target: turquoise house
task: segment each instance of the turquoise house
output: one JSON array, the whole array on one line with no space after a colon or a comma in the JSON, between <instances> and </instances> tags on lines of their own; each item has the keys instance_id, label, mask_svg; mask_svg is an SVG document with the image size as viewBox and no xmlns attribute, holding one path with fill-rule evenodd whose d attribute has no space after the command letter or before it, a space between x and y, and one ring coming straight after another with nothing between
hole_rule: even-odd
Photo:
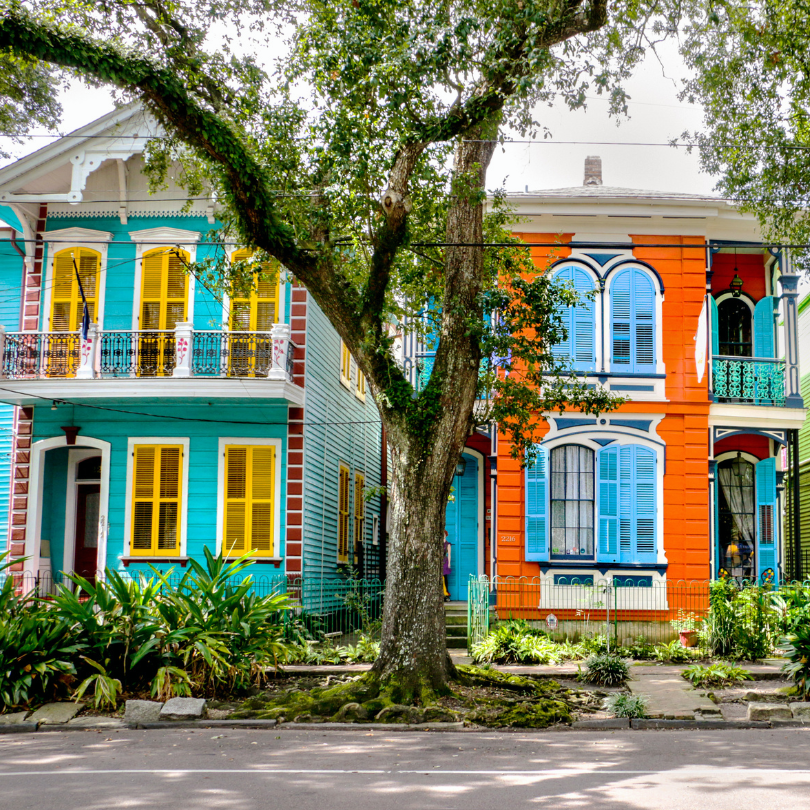
<instances>
[{"instance_id":1,"label":"turquoise house","mask_svg":"<svg viewBox=\"0 0 810 810\"><path fill-rule=\"evenodd\" d=\"M379 489L383 467L381 429L372 394L341 341L313 299L280 268L268 267L248 296L231 299L217 295L189 267L224 250L231 261L250 258L243 246L213 240L218 223L215 200L205 195L191 200L177 184L151 194L142 167L147 140L162 133L137 104L119 109L0 170L0 356L0 515L0 549L12 552L14 574L25 585L45 587L67 571L94 578L107 567L132 574L152 566L181 573L206 547L233 557L253 551L257 581L339 577L356 568L367 577L381 575L384 519ZM86 300L89 323L81 327Z\"/></svg>"}]
</instances>

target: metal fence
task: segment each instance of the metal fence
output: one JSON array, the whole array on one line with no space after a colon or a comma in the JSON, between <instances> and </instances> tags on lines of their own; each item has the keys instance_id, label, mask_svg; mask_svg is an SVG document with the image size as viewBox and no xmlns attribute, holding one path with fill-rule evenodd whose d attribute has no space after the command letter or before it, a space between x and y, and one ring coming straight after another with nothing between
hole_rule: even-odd
<instances>
[{"instance_id":1,"label":"metal fence","mask_svg":"<svg viewBox=\"0 0 810 810\"><path fill-rule=\"evenodd\" d=\"M360 630L369 623L381 619L385 590L385 582L377 579L294 577L283 574L255 575L243 572L229 580L230 584L237 586L249 579L251 584L250 592L258 596L286 593L290 597L291 609L285 616L286 622L297 622L314 633L335 634L347 634ZM73 581L61 572L35 574L15 572L0 575L0 587L6 576L13 577L19 593L42 598L55 594L61 585L74 589ZM166 589L176 589L182 586L184 574L174 572L166 580ZM150 578L151 572L136 573L122 572L125 579ZM103 579L103 574L98 572L96 580Z\"/></svg>"},{"instance_id":2,"label":"metal fence","mask_svg":"<svg viewBox=\"0 0 810 810\"><path fill-rule=\"evenodd\" d=\"M471 577L469 585L468 620L468 646L482 640L496 622L512 619L523 619L548 632L556 640L577 641L585 637L607 634L616 644L629 645L643 635L645 641L653 644L670 642L679 636L671 621L689 617L698 625L708 616L710 605L710 581L678 581L650 582L634 576L605 578L548 576L537 578ZM774 590L787 593L795 586L787 582Z\"/></svg>"}]
</instances>

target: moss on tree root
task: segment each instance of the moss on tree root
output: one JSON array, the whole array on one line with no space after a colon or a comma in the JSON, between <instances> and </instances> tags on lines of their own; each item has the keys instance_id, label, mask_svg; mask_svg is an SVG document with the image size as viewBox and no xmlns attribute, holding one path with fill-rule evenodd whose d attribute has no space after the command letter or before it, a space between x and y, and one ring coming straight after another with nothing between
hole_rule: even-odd
<instances>
[{"instance_id":1,"label":"moss on tree root","mask_svg":"<svg viewBox=\"0 0 810 810\"><path fill-rule=\"evenodd\" d=\"M271 696L263 695L248 699L232 717L237 718L276 719L280 721L319 722L393 722L410 723L459 721L494 727L520 727L541 728L558 723L571 723L573 703L566 698L571 692L550 679L541 681L491 670L484 670L473 667L457 667L456 680L444 689L436 690L427 682L409 682L406 687L392 678L382 679L372 671L348 682L305 690L293 688ZM482 693L472 699L458 691L458 687L482 688ZM461 709L452 708L439 703L443 697L451 698ZM508 696L492 696L492 690L509 692Z\"/></svg>"}]
</instances>

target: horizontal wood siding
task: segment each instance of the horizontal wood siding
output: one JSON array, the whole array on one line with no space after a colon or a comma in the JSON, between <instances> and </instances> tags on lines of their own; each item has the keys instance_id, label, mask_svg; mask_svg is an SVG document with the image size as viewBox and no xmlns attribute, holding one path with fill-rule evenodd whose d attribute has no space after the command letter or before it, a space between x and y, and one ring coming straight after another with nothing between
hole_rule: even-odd
<instances>
[{"instance_id":1,"label":"horizontal wood siding","mask_svg":"<svg viewBox=\"0 0 810 810\"><path fill-rule=\"evenodd\" d=\"M350 516L354 514L353 480L355 471L364 473L366 488L380 486L381 436L379 416L368 389L365 403L354 396L354 383L349 391L340 382L340 338L310 296L307 311L307 346L304 463L303 568L305 576L335 576L337 565L338 466L341 461L349 466L351 474ZM366 503L365 542L369 548L372 540L373 515L380 513L380 497L376 496ZM354 551L350 547L350 562Z\"/></svg>"},{"instance_id":2,"label":"horizontal wood siding","mask_svg":"<svg viewBox=\"0 0 810 810\"><path fill-rule=\"evenodd\" d=\"M8 548L8 539L9 521L11 468L13 444L14 407L10 405L0 404L0 554Z\"/></svg>"},{"instance_id":3,"label":"horizontal wood siding","mask_svg":"<svg viewBox=\"0 0 810 810\"><path fill-rule=\"evenodd\" d=\"M129 554L129 544L125 534L127 448L129 437L166 437L168 441L188 437L190 441L190 457L183 460L188 469L187 556L202 557L204 546L215 547L217 529L218 437L249 438L277 438L282 440L282 494L278 556L283 556L286 524L283 494L286 484L287 403L264 400L261 405L232 402L212 404L196 404L176 399L165 399L158 402L138 400L102 401L99 405L151 414L156 417L139 417L81 406L61 407L55 412L48 406L34 408L34 441L64 434L59 427L72 417L73 423L82 427L75 446L80 447L83 435L111 442L110 499L110 519L107 546L107 566L119 568L118 557ZM275 568L263 566L257 573L278 573ZM54 568L62 569L62 560L54 558ZM63 486L55 495L65 499ZM195 421L180 421L170 417L181 417ZM257 422L261 424L237 424L240 422ZM138 570L133 563L128 571Z\"/></svg>"}]
</instances>

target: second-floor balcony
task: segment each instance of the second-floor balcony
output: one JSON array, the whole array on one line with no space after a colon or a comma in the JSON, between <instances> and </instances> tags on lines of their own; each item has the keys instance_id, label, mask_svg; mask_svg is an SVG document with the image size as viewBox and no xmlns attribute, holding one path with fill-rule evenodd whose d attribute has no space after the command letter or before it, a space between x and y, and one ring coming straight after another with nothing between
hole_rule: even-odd
<instances>
[{"instance_id":1,"label":"second-floor balcony","mask_svg":"<svg viewBox=\"0 0 810 810\"><path fill-rule=\"evenodd\" d=\"M715 400L720 402L782 407L785 405L785 361L777 359L715 355L712 359L712 390Z\"/></svg>"},{"instance_id":2,"label":"second-floor balcony","mask_svg":"<svg viewBox=\"0 0 810 810\"><path fill-rule=\"evenodd\" d=\"M92 323L86 340L77 332L0 332L1 375L6 380L56 379L190 378L260 378L280 382L293 382L293 364L295 345L290 339L290 327L277 323L270 332L199 331L193 329L191 324L181 323L172 330L100 330Z\"/></svg>"}]
</instances>

